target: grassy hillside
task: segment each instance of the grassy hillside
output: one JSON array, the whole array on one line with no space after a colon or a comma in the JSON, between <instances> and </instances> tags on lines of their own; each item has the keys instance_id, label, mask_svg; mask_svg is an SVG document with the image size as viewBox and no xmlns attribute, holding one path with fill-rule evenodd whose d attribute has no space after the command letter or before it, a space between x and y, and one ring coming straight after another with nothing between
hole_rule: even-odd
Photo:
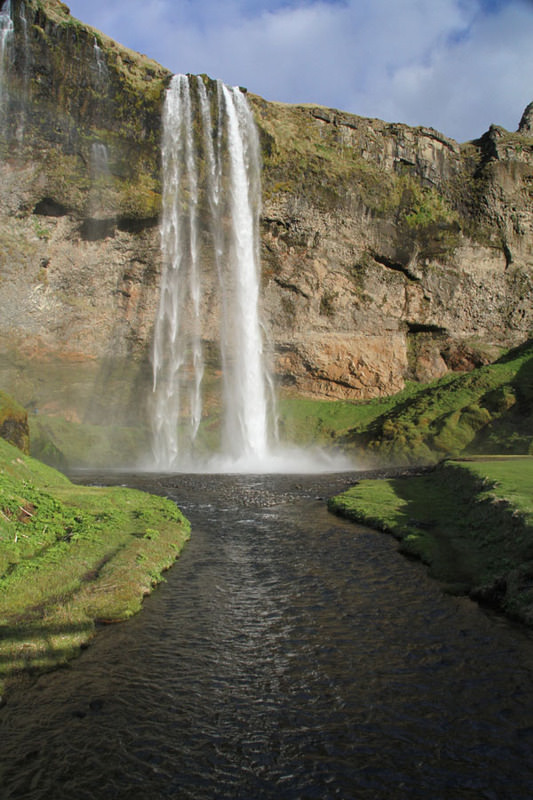
<instances>
[{"instance_id":1,"label":"grassy hillside","mask_svg":"<svg viewBox=\"0 0 533 800\"><path fill-rule=\"evenodd\" d=\"M140 609L143 597L162 579L162 572L172 565L189 534L189 525L172 501L129 489L117 488L83 487L72 484L64 475L32 458L0 438L0 683L22 670L50 668L73 657L93 634L97 621L117 621L129 617Z\"/></svg>"},{"instance_id":2,"label":"grassy hillside","mask_svg":"<svg viewBox=\"0 0 533 800\"><path fill-rule=\"evenodd\" d=\"M287 397L280 404L282 430L291 440L303 443L314 440L322 444L336 444L356 453L368 464L435 463L446 457L472 453L533 454L533 339L519 347L514 349L494 363L463 374L450 374L428 385L412 384L398 395L362 404L309 400Z\"/></svg>"},{"instance_id":3,"label":"grassy hillside","mask_svg":"<svg viewBox=\"0 0 533 800\"><path fill-rule=\"evenodd\" d=\"M469 594L474 598L490 604L533 626L533 457L478 458L465 462L450 461L423 476L388 480L364 480L329 502L330 510L357 521L391 533L400 540L400 551L419 558L429 565L431 574L446 583L450 591Z\"/></svg>"}]
</instances>

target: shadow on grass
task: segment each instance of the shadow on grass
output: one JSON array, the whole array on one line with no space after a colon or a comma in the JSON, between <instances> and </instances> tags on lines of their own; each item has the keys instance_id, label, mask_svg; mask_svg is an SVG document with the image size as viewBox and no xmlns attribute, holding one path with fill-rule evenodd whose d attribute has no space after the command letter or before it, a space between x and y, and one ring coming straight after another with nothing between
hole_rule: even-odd
<instances>
[{"instance_id":1,"label":"shadow on grass","mask_svg":"<svg viewBox=\"0 0 533 800\"><path fill-rule=\"evenodd\" d=\"M503 496L494 491L494 481L452 462L447 462L432 473L406 479L393 478L385 481L365 481L330 501L330 510L369 526L393 534L400 542L399 550L405 555L419 559L429 566L430 575L446 584L447 590L455 594L467 594L529 624L533 624L533 528L528 522L528 518ZM521 465L529 461L528 457L508 457L499 461L503 465Z\"/></svg>"},{"instance_id":2,"label":"shadow on grass","mask_svg":"<svg viewBox=\"0 0 533 800\"><path fill-rule=\"evenodd\" d=\"M83 622L61 624L55 623L47 624L42 621L31 623L0 625L0 679L8 679L24 672L45 671L66 663L77 655L87 646L95 631L95 624L88 620Z\"/></svg>"}]
</instances>

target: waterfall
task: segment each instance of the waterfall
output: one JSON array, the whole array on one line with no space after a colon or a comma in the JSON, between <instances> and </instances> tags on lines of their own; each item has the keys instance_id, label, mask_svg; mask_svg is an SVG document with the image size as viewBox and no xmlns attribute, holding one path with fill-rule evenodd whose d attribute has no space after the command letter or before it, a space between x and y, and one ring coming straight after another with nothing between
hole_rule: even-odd
<instances>
[{"instance_id":1,"label":"waterfall","mask_svg":"<svg viewBox=\"0 0 533 800\"><path fill-rule=\"evenodd\" d=\"M226 382L227 407L226 424L226 443L234 457L247 456L265 457L267 453L267 406L262 336L257 312L259 299L259 236L260 168L259 142L252 116L244 96L240 91L222 86L227 116L227 132L230 169L230 199L231 241L228 260L234 281L229 299L228 329L224 338L231 351L238 354L230 380Z\"/></svg>"},{"instance_id":2,"label":"waterfall","mask_svg":"<svg viewBox=\"0 0 533 800\"><path fill-rule=\"evenodd\" d=\"M91 146L90 157L90 169L91 183L88 200L88 211L89 217L96 220L109 217L109 211L107 199L107 195L111 182L111 176L109 166L109 152L107 147L104 143L98 142L93 142Z\"/></svg>"},{"instance_id":3,"label":"waterfall","mask_svg":"<svg viewBox=\"0 0 533 800\"><path fill-rule=\"evenodd\" d=\"M111 228L114 217L114 209L110 201L113 180L110 169L110 155L108 146L99 140L91 143L90 156L90 172L91 184L88 198L87 211L88 218L87 225L87 233L89 237L102 235ZM95 35L93 42L94 61L91 65L92 77L92 84L95 95L101 100L108 94L109 75L103 51ZM95 128L101 127L100 110L95 108L93 115L93 123Z\"/></svg>"},{"instance_id":4,"label":"waterfall","mask_svg":"<svg viewBox=\"0 0 533 800\"><path fill-rule=\"evenodd\" d=\"M19 14L22 43L22 95L21 97L22 105L18 115L16 133L16 137L19 145L23 144L26 120L26 106L28 102L29 94L29 68L30 50L28 30L28 22L26 16L24 3L21 2L19 9Z\"/></svg>"},{"instance_id":5,"label":"waterfall","mask_svg":"<svg viewBox=\"0 0 533 800\"><path fill-rule=\"evenodd\" d=\"M243 92L217 82L215 95L209 98L202 79L177 74L168 89L164 108L162 157L163 177L163 209L161 231L163 270L159 310L155 325L153 355L153 409L152 418L154 466L162 470L200 467L198 436L203 413L204 347L207 326L212 324L210 304L219 310L219 356L223 380L218 403L222 406L222 437L217 456L220 463L238 465L248 461L260 463L269 453L269 414L268 385L259 315L259 277L260 148L254 121Z\"/></svg>"},{"instance_id":6,"label":"waterfall","mask_svg":"<svg viewBox=\"0 0 533 800\"><path fill-rule=\"evenodd\" d=\"M14 26L11 13L11 0L4 0L0 9L0 118L2 121L6 113L6 107L8 99L8 93L6 83L6 66L9 64L11 47L14 35Z\"/></svg>"},{"instance_id":7,"label":"waterfall","mask_svg":"<svg viewBox=\"0 0 533 800\"><path fill-rule=\"evenodd\" d=\"M106 177L109 173L109 158L107 146L104 143L94 142L91 147L91 171L94 179L97 179L102 176Z\"/></svg>"},{"instance_id":8,"label":"waterfall","mask_svg":"<svg viewBox=\"0 0 533 800\"><path fill-rule=\"evenodd\" d=\"M23 144L30 90L30 67L31 51L29 41L28 21L26 15L25 4L21 1L18 5L18 16L15 16L15 5L9 0L0 0L0 125L5 136L16 139L19 146ZM16 81L15 87L11 94L8 88L8 73L15 62L17 66L13 76ZM17 22L15 29L15 18Z\"/></svg>"},{"instance_id":9,"label":"waterfall","mask_svg":"<svg viewBox=\"0 0 533 800\"><path fill-rule=\"evenodd\" d=\"M163 175L163 205L160 231L163 267L158 311L155 322L152 357L153 379L151 401L152 461L143 466L161 471L280 472L318 472L353 468L352 461L317 450L304 452L296 448L281 448L277 440L273 381L267 368L260 314L260 252L259 223L261 200L261 163L259 137L244 92L216 81L208 89L202 77L175 75L167 91L163 115L162 167Z\"/></svg>"},{"instance_id":10,"label":"waterfall","mask_svg":"<svg viewBox=\"0 0 533 800\"><path fill-rule=\"evenodd\" d=\"M93 44L94 53L96 69L97 86L106 84L109 76L106 62L101 48L98 43L98 42L95 36Z\"/></svg>"}]
</instances>

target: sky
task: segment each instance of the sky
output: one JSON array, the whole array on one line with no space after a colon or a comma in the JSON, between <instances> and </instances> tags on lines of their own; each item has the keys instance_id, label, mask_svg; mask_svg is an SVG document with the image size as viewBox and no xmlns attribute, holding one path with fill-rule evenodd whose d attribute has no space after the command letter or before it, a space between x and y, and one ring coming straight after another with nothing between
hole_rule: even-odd
<instances>
[{"instance_id":1,"label":"sky","mask_svg":"<svg viewBox=\"0 0 533 800\"><path fill-rule=\"evenodd\" d=\"M147 55L175 73L205 73L230 85L241 85L270 101L318 104L382 120L432 127L461 142L481 136L493 123L516 131L525 106L533 100L533 0L65 0L73 15L128 47Z\"/></svg>"}]
</instances>

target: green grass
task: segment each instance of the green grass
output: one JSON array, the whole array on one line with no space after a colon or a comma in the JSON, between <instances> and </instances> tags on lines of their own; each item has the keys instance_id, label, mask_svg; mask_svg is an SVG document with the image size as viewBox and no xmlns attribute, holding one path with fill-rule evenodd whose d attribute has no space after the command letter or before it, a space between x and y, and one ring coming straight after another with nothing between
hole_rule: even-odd
<instances>
[{"instance_id":1,"label":"green grass","mask_svg":"<svg viewBox=\"0 0 533 800\"><path fill-rule=\"evenodd\" d=\"M277 407L281 435L284 440L300 445L313 444L334 444L355 432L364 432L379 417L392 409L398 404L423 391L424 385L408 383L403 391L395 395L358 402L315 399L287 393L281 395Z\"/></svg>"},{"instance_id":2,"label":"green grass","mask_svg":"<svg viewBox=\"0 0 533 800\"><path fill-rule=\"evenodd\" d=\"M171 566L189 535L189 525L173 502L141 492L122 488L81 487L71 483L65 476L0 440L0 683L21 671L46 669L68 661L90 639L98 621L118 621L128 618L140 609L143 597L161 580L163 571Z\"/></svg>"},{"instance_id":3,"label":"green grass","mask_svg":"<svg viewBox=\"0 0 533 800\"><path fill-rule=\"evenodd\" d=\"M489 459L485 458L472 459L461 465L471 473L484 481L491 484L491 493L500 498L509 502L514 508L524 515L529 524L533 526L533 459L528 457L510 459L504 456L499 457L495 456Z\"/></svg>"},{"instance_id":4,"label":"green grass","mask_svg":"<svg viewBox=\"0 0 533 800\"><path fill-rule=\"evenodd\" d=\"M443 458L468 453L492 453L527 454L533 451L533 339L493 363L464 374L450 374L406 397L396 396L392 405L379 414L364 427L357 423L341 438L344 445L363 452L377 463L435 463Z\"/></svg>"},{"instance_id":5,"label":"green grass","mask_svg":"<svg viewBox=\"0 0 533 800\"><path fill-rule=\"evenodd\" d=\"M328 501L330 510L354 520L393 534L400 542L402 552L420 559L429 565L431 574L446 583L451 591L470 594L474 597L487 601L520 620L533 624L533 457L480 458L469 461L449 461L429 473L417 477L380 480L364 480L346 492Z\"/></svg>"}]
</instances>

